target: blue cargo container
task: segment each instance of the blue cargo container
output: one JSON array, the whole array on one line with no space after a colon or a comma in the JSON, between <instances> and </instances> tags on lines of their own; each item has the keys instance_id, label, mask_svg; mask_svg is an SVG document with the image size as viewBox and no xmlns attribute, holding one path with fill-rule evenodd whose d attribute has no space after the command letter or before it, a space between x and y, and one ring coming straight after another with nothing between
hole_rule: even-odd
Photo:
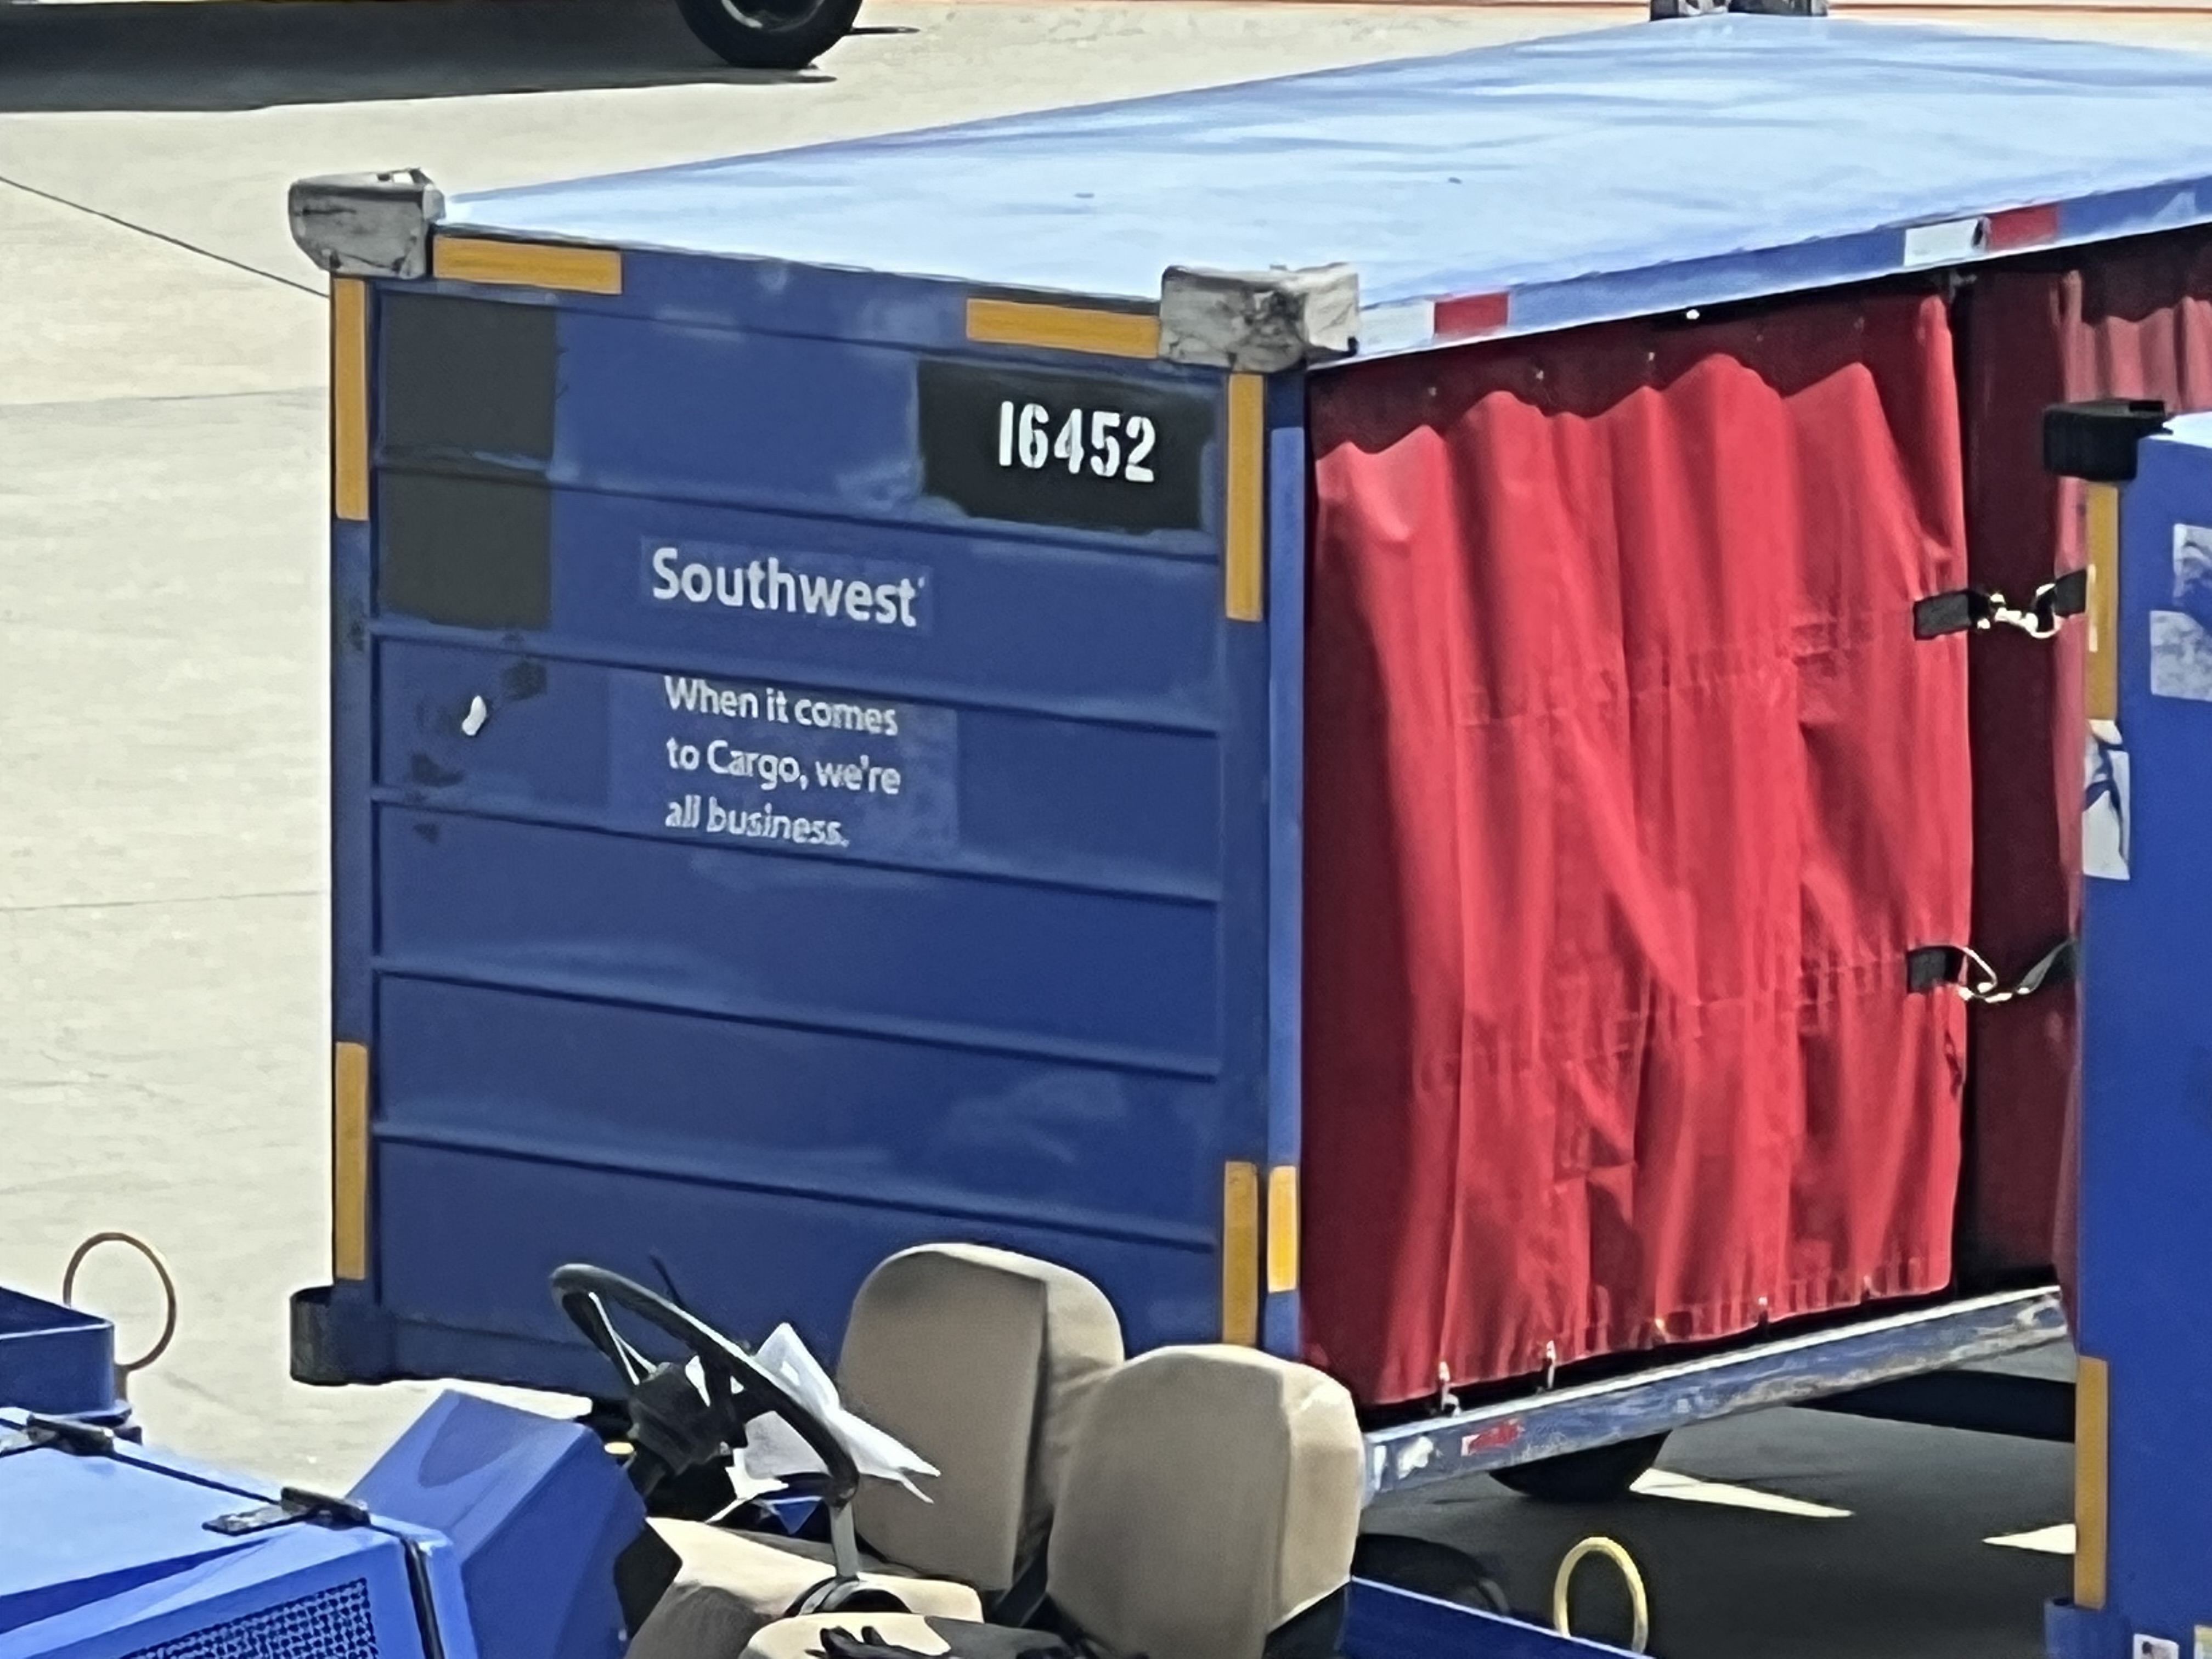
<instances>
[{"instance_id":1,"label":"blue cargo container","mask_svg":"<svg viewBox=\"0 0 2212 1659\"><path fill-rule=\"evenodd\" d=\"M1136 1346L1222 1336L1296 1352L1306 377L1382 355L1962 266L2002 253L2212 222L2211 63L2128 49L1804 19L1717 16L441 203L419 174L303 184L293 203L301 241L333 271L334 1280L295 1304L295 1370L317 1381L458 1375L582 1391L604 1382L543 1291L551 1266L585 1258L669 1283L716 1325L755 1334L787 1317L827 1351L861 1276L894 1249L944 1237L980 1237L1078 1266L1109 1291ZM1859 1386L2057 1334L2056 1298L2033 1288L1903 1312L1376 1433L1378 1488L1656 1431L1701 1415Z\"/></svg>"}]
</instances>

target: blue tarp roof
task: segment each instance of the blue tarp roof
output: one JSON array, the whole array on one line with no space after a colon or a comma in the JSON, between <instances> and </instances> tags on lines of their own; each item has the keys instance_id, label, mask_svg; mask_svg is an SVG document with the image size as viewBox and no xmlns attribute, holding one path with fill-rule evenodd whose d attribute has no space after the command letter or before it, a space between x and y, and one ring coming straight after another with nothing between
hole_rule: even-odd
<instances>
[{"instance_id":1,"label":"blue tarp roof","mask_svg":"<svg viewBox=\"0 0 2212 1659\"><path fill-rule=\"evenodd\" d=\"M1896 228L2031 204L2068 204L2060 234L2071 241L2212 219L2212 57L1865 21L1745 16L1653 23L777 153L463 197L450 210L454 221L513 234L738 256L1112 297L1152 300L1170 263L1238 270L1349 262L1359 270L1363 307L1516 289L1516 327L1854 278L1929 259L1900 252Z\"/></svg>"}]
</instances>

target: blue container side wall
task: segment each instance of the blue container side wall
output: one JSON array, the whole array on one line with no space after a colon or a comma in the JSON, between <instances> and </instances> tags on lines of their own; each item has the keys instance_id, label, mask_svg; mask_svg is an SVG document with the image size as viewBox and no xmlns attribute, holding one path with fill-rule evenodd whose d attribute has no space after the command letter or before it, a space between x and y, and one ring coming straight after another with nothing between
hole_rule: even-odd
<instances>
[{"instance_id":1,"label":"blue container side wall","mask_svg":"<svg viewBox=\"0 0 2212 1659\"><path fill-rule=\"evenodd\" d=\"M2161 437L2142 445L2140 476L2124 495L2118 604L2119 735L2127 768L2128 878L2086 883L2084 1079L2079 1165L2078 1342L2082 1352L2110 1365L2107 1615L2072 1619L2087 1652L2126 1654L2130 1632L2162 1637L2191 1651L2197 1627L2212 1623L2202 1564L2212 1552L2212 1520L2200 1500L2200 1469L2189 1460L2212 1406L2212 1373L2203 1342L2204 1261L2212 1256L2212 1215L2203 1201L2203 1173L2212 1167L2212 1120L2203 1107L2212 1080L2212 1027L2203 1015L2203 940L2212 934L2212 704L2201 684L2192 696L2153 693L2154 614L2212 621L2179 578L2176 526L2206 526L2203 544L2212 549L2212 447Z\"/></svg>"},{"instance_id":2,"label":"blue container side wall","mask_svg":"<svg viewBox=\"0 0 2212 1659\"><path fill-rule=\"evenodd\" d=\"M1267 391L1267 551L1268 882L1267 969L1267 1166L1297 1172L1302 1157L1303 837L1307 466L1304 377L1291 374L1273 378ZM1264 1281L1262 1346L1286 1358L1303 1358L1299 1296L1294 1273L1288 1287ZM1270 1212L1268 1227L1289 1224Z\"/></svg>"},{"instance_id":3,"label":"blue container side wall","mask_svg":"<svg viewBox=\"0 0 2212 1659\"><path fill-rule=\"evenodd\" d=\"M783 285L739 263L626 254L621 296L384 283L380 300L429 295L556 308L559 393L550 455L521 469L549 504L547 608L539 626L468 627L381 609L374 594L392 483L515 465L514 457L395 452L376 384L375 520L333 531L334 1035L373 1047L372 1310L403 1370L576 1387L583 1380L543 1279L560 1260L593 1258L657 1283L656 1256L700 1310L753 1339L785 1317L830 1353L859 1278L890 1250L939 1237L988 1237L1091 1271L1115 1297L1135 1346L1218 1334L1223 1163L1295 1164L1296 1076L1279 1073L1296 968L1295 869L1276 842L1295 819L1296 739L1261 740L1300 690L1270 666L1302 613L1302 398L1293 380L1270 397L1269 623L1231 623L1222 606L1223 376L1145 362L968 345L945 287L830 274ZM913 398L920 356L1194 393L1214 409L1196 527L1139 533L975 519L919 493ZM672 684L699 678L720 696L780 690L886 709L945 738L922 778L862 845L837 849L707 845L653 772ZM917 581L913 627L803 626L755 609L652 603L659 548L735 571L773 551L785 569ZM1266 1339L1295 1350L1295 1292L1269 1299Z\"/></svg>"}]
</instances>

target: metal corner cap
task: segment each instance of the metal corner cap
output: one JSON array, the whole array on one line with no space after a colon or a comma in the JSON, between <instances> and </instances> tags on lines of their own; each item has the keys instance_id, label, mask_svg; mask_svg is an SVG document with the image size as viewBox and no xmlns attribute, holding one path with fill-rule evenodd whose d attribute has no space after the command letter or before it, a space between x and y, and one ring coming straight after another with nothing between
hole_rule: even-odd
<instances>
[{"instance_id":1,"label":"metal corner cap","mask_svg":"<svg viewBox=\"0 0 2212 1659\"><path fill-rule=\"evenodd\" d=\"M1162 276L1158 356L1165 361L1261 374L1278 372L1319 359L1346 355L1353 349L1359 307L1357 269L1346 263L1304 269L1232 272L1171 265Z\"/></svg>"},{"instance_id":2,"label":"metal corner cap","mask_svg":"<svg viewBox=\"0 0 2212 1659\"><path fill-rule=\"evenodd\" d=\"M443 216L444 195L420 168L400 171L321 176L296 180L289 192L289 222L294 240L319 268L336 276L416 278L427 275L431 228Z\"/></svg>"}]
</instances>

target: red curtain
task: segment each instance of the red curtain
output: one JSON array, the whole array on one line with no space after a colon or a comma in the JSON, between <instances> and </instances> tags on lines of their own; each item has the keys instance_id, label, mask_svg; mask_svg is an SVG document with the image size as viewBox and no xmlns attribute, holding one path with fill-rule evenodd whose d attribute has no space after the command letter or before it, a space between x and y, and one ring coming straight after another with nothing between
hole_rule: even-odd
<instances>
[{"instance_id":1,"label":"red curtain","mask_svg":"<svg viewBox=\"0 0 2212 1659\"><path fill-rule=\"evenodd\" d=\"M1975 582L2018 598L2081 561L2078 486L2059 484L2040 468L2040 411L2051 402L2104 396L2157 397L2176 409L2212 408L2212 238L2179 233L1985 270L1963 294L1962 362L1971 567ZM2077 927L2083 745L2081 623L2047 643L2002 629L1976 639L1970 653L1975 835L1972 938L2001 973L2019 973ZM2076 994L2070 984L1972 1012L1966 1235L1972 1267L1985 1270L2057 1265L2070 1283L2072 1201L2069 1152L2076 1045Z\"/></svg>"},{"instance_id":2,"label":"red curtain","mask_svg":"<svg viewBox=\"0 0 2212 1659\"><path fill-rule=\"evenodd\" d=\"M1375 1404L1660 1341L1711 1338L1786 1316L1942 1287L1949 1278L1965 1027L1955 997L1906 992L1905 951L1966 937L1970 854L1965 639L1914 640L1911 603L1966 581L1958 406L1945 305L1932 295L1811 302L1704 325L1624 325L1358 366L1316 379L1308 696L1304 1303L1309 1352Z\"/></svg>"}]
</instances>

